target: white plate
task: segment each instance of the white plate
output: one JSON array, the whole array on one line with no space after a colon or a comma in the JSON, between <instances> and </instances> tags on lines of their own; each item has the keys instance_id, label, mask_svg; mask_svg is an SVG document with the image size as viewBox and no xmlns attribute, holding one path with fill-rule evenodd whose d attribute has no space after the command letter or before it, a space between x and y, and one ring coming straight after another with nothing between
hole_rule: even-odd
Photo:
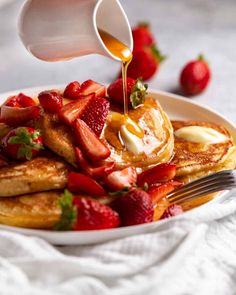
<instances>
[{"instance_id":1,"label":"white plate","mask_svg":"<svg viewBox=\"0 0 236 295\"><path fill-rule=\"evenodd\" d=\"M140 225L120 228L109 230L74 232L57 232L42 230L38 230L26 229L0 225L0 229L4 229L24 234L43 238L53 244L60 245L72 245L93 244L137 234L145 233L160 229L161 227L166 221L164 220L146 224ZM149 91L152 97L158 99L164 109L171 119L209 121L222 125L228 129L236 142L236 126L221 115L210 109L199 105L188 99L169 93L151 90L153 91ZM22 92L28 95L34 96L42 90L56 88L58 89L62 86L47 86L36 88L19 90L7 93L1 94L0 104L9 96ZM225 192L214 199L214 202L221 202L225 194ZM186 217L192 213L190 212L184 213ZM201 210L201 206L193 210Z\"/></svg>"}]
</instances>

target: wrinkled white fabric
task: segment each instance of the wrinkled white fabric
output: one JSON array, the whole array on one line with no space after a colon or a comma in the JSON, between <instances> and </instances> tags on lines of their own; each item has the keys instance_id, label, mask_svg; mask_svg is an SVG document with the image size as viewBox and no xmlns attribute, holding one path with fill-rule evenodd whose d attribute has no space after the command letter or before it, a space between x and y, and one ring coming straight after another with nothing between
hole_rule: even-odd
<instances>
[{"instance_id":1,"label":"wrinkled white fabric","mask_svg":"<svg viewBox=\"0 0 236 295\"><path fill-rule=\"evenodd\" d=\"M3 230L0 231L0 295L6 295L20 294L25 295L48 294L68 294L72 295L83 294L88 295L125 294L129 295L146 294L172 294L176 295L189 294L193 295L206 294L235 294L236 286L235 278L236 272L236 201L234 192L220 204L216 203L202 207L201 210L194 210L189 214L170 219L156 232L138 235L101 244L89 246L79 246L53 247L46 242L36 237L27 237Z\"/></svg>"}]
</instances>

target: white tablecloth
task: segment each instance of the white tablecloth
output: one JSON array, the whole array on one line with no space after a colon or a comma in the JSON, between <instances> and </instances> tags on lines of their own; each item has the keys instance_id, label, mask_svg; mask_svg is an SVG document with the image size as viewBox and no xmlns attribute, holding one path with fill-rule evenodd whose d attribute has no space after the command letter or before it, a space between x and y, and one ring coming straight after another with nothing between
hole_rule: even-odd
<instances>
[{"instance_id":1,"label":"white tablecloth","mask_svg":"<svg viewBox=\"0 0 236 295\"><path fill-rule=\"evenodd\" d=\"M0 230L0 295L24 294L56 294L93 294L130 294L186 295L212 294L221 295L236 294L236 214L236 202L233 198L222 205L217 204L201 209L201 214L186 220L184 216L179 219L170 221L160 232L131 237L95 246L71 247L62 247L54 248L42 240L32 237L26 237ZM205 54L210 63L213 74L211 85L203 95L196 97L195 101L209 105L222 113L235 122L236 76L236 39L235 35L236 19L236 0L197 0L193 1L185 0L166 1L162 0L121 0L132 24L140 20L149 20L153 26L153 30L163 51L169 56L156 78L150 81L150 87L170 91L178 92L178 78L180 70L185 62L201 53ZM65 83L77 79L81 81L90 78L106 83L112 80L119 67L116 63L103 57L95 56L85 57L73 61L60 63L46 63L37 60L28 54L21 44L17 36L16 23L18 13L23 0L5 2L0 11L0 92L16 89L47 84Z\"/></svg>"},{"instance_id":2,"label":"white tablecloth","mask_svg":"<svg viewBox=\"0 0 236 295\"><path fill-rule=\"evenodd\" d=\"M65 294L76 295L80 294L89 295L123 294L132 295L146 294L157 295L188 295L211 294L222 295L235 294L236 288L235 274L236 270L236 201L234 192L231 198L227 198L222 204L216 203L202 207L202 210L193 210L190 216L181 216L176 219L171 219L157 232L144 234L93 246L62 247L54 248L39 238L27 237L5 231L0 231L0 295L6 295L20 294L25 295L34 295L39 294L52 295Z\"/></svg>"}]
</instances>

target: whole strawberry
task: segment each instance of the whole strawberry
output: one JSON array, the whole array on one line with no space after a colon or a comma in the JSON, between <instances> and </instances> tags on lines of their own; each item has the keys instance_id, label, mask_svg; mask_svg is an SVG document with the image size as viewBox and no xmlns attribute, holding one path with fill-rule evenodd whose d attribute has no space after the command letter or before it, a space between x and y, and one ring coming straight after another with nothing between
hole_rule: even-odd
<instances>
[{"instance_id":1,"label":"whole strawberry","mask_svg":"<svg viewBox=\"0 0 236 295\"><path fill-rule=\"evenodd\" d=\"M8 156L13 159L24 161L26 160L30 160L38 154L43 148L43 139L39 131L33 128L29 127L19 127L17 128L12 130L2 139L2 143L3 149L7 156Z\"/></svg>"},{"instance_id":2,"label":"whole strawberry","mask_svg":"<svg viewBox=\"0 0 236 295\"><path fill-rule=\"evenodd\" d=\"M56 91L54 90L47 90L49 91L44 91L40 93L39 92L38 99L39 101L44 110L50 113L58 113L61 108L63 104L61 95Z\"/></svg>"},{"instance_id":3,"label":"whole strawberry","mask_svg":"<svg viewBox=\"0 0 236 295\"><path fill-rule=\"evenodd\" d=\"M133 190L126 194L126 195L118 197L114 202L112 206L113 209L119 213L121 220L121 225L126 226L134 225L152 222L153 220L154 209L153 206L152 199L149 194L142 190Z\"/></svg>"},{"instance_id":4,"label":"whole strawberry","mask_svg":"<svg viewBox=\"0 0 236 295\"><path fill-rule=\"evenodd\" d=\"M155 44L155 40L154 37L151 32L150 29L149 25L146 23L140 23L140 24L132 29L133 40L134 44L134 51L138 50L146 46L151 46Z\"/></svg>"},{"instance_id":5,"label":"whole strawberry","mask_svg":"<svg viewBox=\"0 0 236 295\"><path fill-rule=\"evenodd\" d=\"M180 80L180 84L183 91L186 95L195 95L199 94L205 90L209 83L211 76L211 72L208 64L202 55L200 55L197 60L192 61L187 64L183 69L181 73Z\"/></svg>"},{"instance_id":6,"label":"whole strawberry","mask_svg":"<svg viewBox=\"0 0 236 295\"><path fill-rule=\"evenodd\" d=\"M72 229L77 231L82 230L96 230L114 228L118 227L120 223L120 219L118 214L109 207L100 203L93 199L82 197L77 196L73 196L69 191L65 190L64 194L61 197L58 202L61 209L61 219L57 225L56 223L55 229L60 230L67 230Z\"/></svg>"},{"instance_id":7,"label":"whole strawberry","mask_svg":"<svg viewBox=\"0 0 236 295\"><path fill-rule=\"evenodd\" d=\"M73 230L96 230L114 228L118 227L120 223L120 219L118 214L109 207L100 203L100 202L93 199L77 197L74 197L73 203L77 210L77 218L75 223L73 226Z\"/></svg>"},{"instance_id":8,"label":"whole strawberry","mask_svg":"<svg viewBox=\"0 0 236 295\"><path fill-rule=\"evenodd\" d=\"M142 78L144 80L148 80L153 77L153 76L157 71L159 68L160 63L165 59L165 57L161 55L160 51L154 45L150 47L145 47L141 48L137 51L135 51L133 55L133 59L128 68L127 73L128 76L134 79Z\"/></svg>"},{"instance_id":9,"label":"whole strawberry","mask_svg":"<svg viewBox=\"0 0 236 295\"><path fill-rule=\"evenodd\" d=\"M134 78L127 77L127 97L129 98L130 104L133 108L137 107L138 105L143 103L146 95L147 93L147 84L143 84L141 80L137 79L138 80L132 79ZM111 100L118 104L122 106L124 105L123 90L123 82L121 78L116 80L110 84L107 90L107 92Z\"/></svg>"}]
</instances>

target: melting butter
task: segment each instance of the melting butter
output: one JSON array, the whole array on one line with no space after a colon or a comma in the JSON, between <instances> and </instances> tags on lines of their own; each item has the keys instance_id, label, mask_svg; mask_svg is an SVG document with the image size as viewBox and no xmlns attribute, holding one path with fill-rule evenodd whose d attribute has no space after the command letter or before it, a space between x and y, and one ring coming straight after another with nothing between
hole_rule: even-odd
<instances>
[{"instance_id":1,"label":"melting butter","mask_svg":"<svg viewBox=\"0 0 236 295\"><path fill-rule=\"evenodd\" d=\"M179 129L175 131L175 136L186 140L192 142L200 143L205 144L212 144L221 143L226 141L229 139L225 135L213 129L208 127L196 126L187 126Z\"/></svg>"},{"instance_id":2,"label":"melting butter","mask_svg":"<svg viewBox=\"0 0 236 295\"><path fill-rule=\"evenodd\" d=\"M138 155L144 152L144 145L142 139L132 133L128 130L127 126L123 125L122 125L120 129L120 135L121 139L127 150L135 155Z\"/></svg>"}]
</instances>

